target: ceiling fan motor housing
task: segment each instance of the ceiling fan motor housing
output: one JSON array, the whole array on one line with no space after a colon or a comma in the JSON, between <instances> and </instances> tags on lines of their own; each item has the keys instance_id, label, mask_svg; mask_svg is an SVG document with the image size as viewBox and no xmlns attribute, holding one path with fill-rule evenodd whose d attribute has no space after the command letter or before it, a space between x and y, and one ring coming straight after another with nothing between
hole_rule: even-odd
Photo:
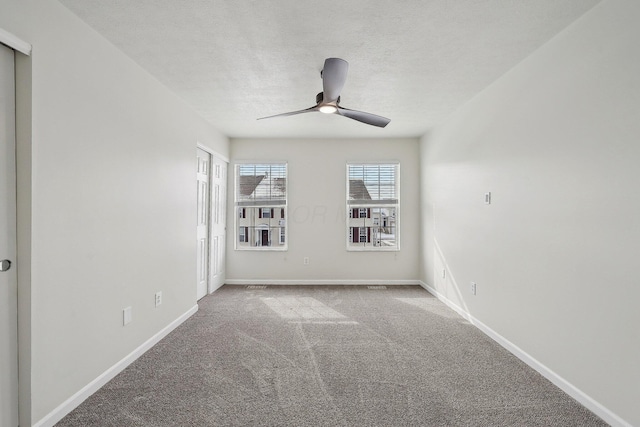
<instances>
[{"instance_id":1,"label":"ceiling fan motor housing","mask_svg":"<svg viewBox=\"0 0 640 427\"><path fill-rule=\"evenodd\" d=\"M316 104L321 104L323 101L323 92L321 92L316 95ZM334 103L339 104L340 100L340 96L339 96L336 101L336 102Z\"/></svg>"}]
</instances>

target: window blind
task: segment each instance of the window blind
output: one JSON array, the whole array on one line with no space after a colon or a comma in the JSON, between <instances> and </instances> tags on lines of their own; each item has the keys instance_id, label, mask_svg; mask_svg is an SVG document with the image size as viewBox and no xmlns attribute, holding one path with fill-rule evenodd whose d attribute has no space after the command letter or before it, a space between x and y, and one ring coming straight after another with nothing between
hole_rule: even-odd
<instances>
[{"instance_id":1,"label":"window blind","mask_svg":"<svg viewBox=\"0 0 640 427\"><path fill-rule=\"evenodd\" d=\"M347 168L347 250L399 250L398 228L399 216L399 163L348 163Z\"/></svg>"},{"instance_id":2,"label":"window blind","mask_svg":"<svg viewBox=\"0 0 640 427\"><path fill-rule=\"evenodd\" d=\"M396 204L398 201L397 186L397 177L398 164L349 164L347 173L348 175L348 204L353 205L363 205Z\"/></svg>"},{"instance_id":3,"label":"window blind","mask_svg":"<svg viewBox=\"0 0 640 427\"><path fill-rule=\"evenodd\" d=\"M286 186L287 164L240 164L236 166L236 202L237 206L270 206L286 204Z\"/></svg>"},{"instance_id":4,"label":"window blind","mask_svg":"<svg viewBox=\"0 0 640 427\"><path fill-rule=\"evenodd\" d=\"M287 194L287 163L241 163L236 165L235 183L236 227L237 232L236 249L266 250L287 250L287 221L286 216Z\"/></svg>"}]
</instances>

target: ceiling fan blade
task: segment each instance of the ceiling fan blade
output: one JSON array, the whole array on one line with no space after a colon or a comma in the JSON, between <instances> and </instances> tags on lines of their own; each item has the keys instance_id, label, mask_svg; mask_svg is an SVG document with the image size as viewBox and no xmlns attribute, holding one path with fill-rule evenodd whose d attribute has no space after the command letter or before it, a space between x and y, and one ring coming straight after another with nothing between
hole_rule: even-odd
<instances>
[{"instance_id":1,"label":"ceiling fan blade","mask_svg":"<svg viewBox=\"0 0 640 427\"><path fill-rule=\"evenodd\" d=\"M258 118L257 120L279 117L295 115L309 112L318 111L318 107L317 105L306 109L290 112L269 116Z\"/></svg>"},{"instance_id":2,"label":"ceiling fan blade","mask_svg":"<svg viewBox=\"0 0 640 427\"><path fill-rule=\"evenodd\" d=\"M337 101L344 86L346 80L348 68L349 66L347 61L339 58L327 58L324 63L324 66L322 71L323 87L323 101L326 103Z\"/></svg>"},{"instance_id":3,"label":"ceiling fan blade","mask_svg":"<svg viewBox=\"0 0 640 427\"><path fill-rule=\"evenodd\" d=\"M380 116L373 114L345 108L338 106L337 114L371 125L384 128L390 121L390 119Z\"/></svg>"}]
</instances>

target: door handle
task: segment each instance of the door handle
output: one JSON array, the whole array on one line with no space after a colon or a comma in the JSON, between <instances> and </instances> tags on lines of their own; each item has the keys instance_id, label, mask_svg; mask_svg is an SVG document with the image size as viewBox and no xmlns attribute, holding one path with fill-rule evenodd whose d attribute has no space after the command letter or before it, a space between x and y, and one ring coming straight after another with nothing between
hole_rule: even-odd
<instances>
[{"instance_id":1,"label":"door handle","mask_svg":"<svg viewBox=\"0 0 640 427\"><path fill-rule=\"evenodd\" d=\"M12 264L10 260L5 259L5 260L0 261L0 272L4 272L9 270Z\"/></svg>"}]
</instances>

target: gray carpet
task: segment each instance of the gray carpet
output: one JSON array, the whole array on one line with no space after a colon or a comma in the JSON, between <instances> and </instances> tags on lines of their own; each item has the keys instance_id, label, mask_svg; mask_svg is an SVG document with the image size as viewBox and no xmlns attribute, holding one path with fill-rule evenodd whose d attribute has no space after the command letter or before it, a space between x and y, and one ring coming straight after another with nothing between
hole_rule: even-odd
<instances>
[{"instance_id":1,"label":"gray carpet","mask_svg":"<svg viewBox=\"0 0 640 427\"><path fill-rule=\"evenodd\" d=\"M243 286L226 286L200 301L197 313L62 420L59 426L604 426L604 422L483 334L418 286L396 286L385 289L370 289L365 286L270 286L265 289L249 289Z\"/></svg>"}]
</instances>

